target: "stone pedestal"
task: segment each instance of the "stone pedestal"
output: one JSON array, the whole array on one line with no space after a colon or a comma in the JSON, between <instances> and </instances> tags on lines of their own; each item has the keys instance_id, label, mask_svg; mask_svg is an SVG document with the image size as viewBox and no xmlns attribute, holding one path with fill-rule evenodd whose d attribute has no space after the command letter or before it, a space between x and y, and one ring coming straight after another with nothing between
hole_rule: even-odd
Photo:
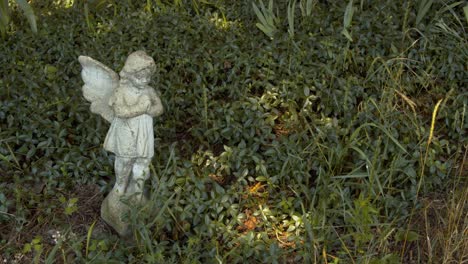
<instances>
[{"instance_id":1,"label":"stone pedestal","mask_svg":"<svg viewBox=\"0 0 468 264\"><path fill-rule=\"evenodd\" d=\"M101 216L103 220L116 230L118 234L122 237L128 237L132 235L132 229L129 223L124 220L124 215L128 213L132 209L128 206L137 207L141 207L145 205L147 201L147 197L140 195L136 195L130 196L127 194L121 194L114 188L107 196L104 200L101 206Z\"/></svg>"}]
</instances>

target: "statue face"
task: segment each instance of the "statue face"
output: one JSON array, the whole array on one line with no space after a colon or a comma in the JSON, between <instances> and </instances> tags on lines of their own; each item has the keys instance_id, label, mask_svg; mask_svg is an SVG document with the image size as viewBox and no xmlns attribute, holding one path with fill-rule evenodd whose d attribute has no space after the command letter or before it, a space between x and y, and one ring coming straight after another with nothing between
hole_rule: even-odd
<instances>
[{"instance_id":1,"label":"statue face","mask_svg":"<svg viewBox=\"0 0 468 264\"><path fill-rule=\"evenodd\" d=\"M125 77L130 80L133 84L139 88L149 84L150 80L151 82L152 73L151 69L147 68L139 71L138 72L130 73L125 74Z\"/></svg>"}]
</instances>

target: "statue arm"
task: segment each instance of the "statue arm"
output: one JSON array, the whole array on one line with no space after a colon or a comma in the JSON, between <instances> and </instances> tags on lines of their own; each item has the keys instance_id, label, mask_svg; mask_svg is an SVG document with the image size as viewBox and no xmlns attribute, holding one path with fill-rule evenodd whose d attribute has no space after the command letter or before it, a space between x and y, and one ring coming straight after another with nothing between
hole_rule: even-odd
<instances>
[{"instance_id":1,"label":"statue arm","mask_svg":"<svg viewBox=\"0 0 468 264\"><path fill-rule=\"evenodd\" d=\"M111 98L110 102L109 102L114 110L116 116L122 118L132 118L147 113L149 109L151 106L151 102L149 97L144 95L139 98L139 99L136 104L131 105L126 103L124 98L119 98L115 99ZM121 99L120 101L119 103L119 99Z\"/></svg>"},{"instance_id":2,"label":"statue arm","mask_svg":"<svg viewBox=\"0 0 468 264\"><path fill-rule=\"evenodd\" d=\"M151 104L148 114L154 117L156 116L160 116L164 111L162 103L159 97L154 93L154 96L152 96Z\"/></svg>"}]
</instances>

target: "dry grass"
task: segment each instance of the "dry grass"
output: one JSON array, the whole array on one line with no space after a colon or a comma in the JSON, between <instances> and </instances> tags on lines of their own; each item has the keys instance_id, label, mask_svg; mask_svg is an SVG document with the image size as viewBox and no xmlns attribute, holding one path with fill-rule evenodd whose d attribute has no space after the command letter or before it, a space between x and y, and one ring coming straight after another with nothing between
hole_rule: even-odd
<instances>
[{"instance_id":1,"label":"dry grass","mask_svg":"<svg viewBox=\"0 0 468 264\"><path fill-rule=\"evenodd\" d=\"M436 195L429 197L423 198L423 205L418 222L420 233L424 237L421 237L419 247L421 251L424 262L449 264L454 263L468 263L468 191L466 177L468 176L464 166L466 160L467 152L465 147L465 154L459 168L458 180L449 193Z\"/></svg>"}]
</instances>

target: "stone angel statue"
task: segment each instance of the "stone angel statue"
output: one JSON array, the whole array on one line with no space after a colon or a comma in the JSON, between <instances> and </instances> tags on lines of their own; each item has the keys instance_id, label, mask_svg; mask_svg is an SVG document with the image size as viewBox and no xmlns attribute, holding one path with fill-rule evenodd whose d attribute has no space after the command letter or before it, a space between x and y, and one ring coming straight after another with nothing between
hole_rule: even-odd
<instances>
[{"instance_id":1,"label":"stone angel statue","mask_svg":"<svg viewBox=\"0 0 468 264\"><path fill-rule=\"evenodd\" d=\"M121 219L122 214L129 209L120 201L123 196L132 197L133 201L141 204L146 201L143 192L143 184L150 176L149 166L154 153L153 117L163 114L163 107L160 99L153 88L148 85L156 69L154 60L143 51L136 51L129 55L119 75L103 64L87 56L80 56L78 59L83 68L81 74L84 84L82 88L85 99L91 103L90 111L100 115L111 124L104 142L104 148L115 154L115 166L116 182L112 190L102 203L101 210L101 216L108 223L122 236L128 235L130 231L128 224Z\"/></svg>"}]
</instances>

